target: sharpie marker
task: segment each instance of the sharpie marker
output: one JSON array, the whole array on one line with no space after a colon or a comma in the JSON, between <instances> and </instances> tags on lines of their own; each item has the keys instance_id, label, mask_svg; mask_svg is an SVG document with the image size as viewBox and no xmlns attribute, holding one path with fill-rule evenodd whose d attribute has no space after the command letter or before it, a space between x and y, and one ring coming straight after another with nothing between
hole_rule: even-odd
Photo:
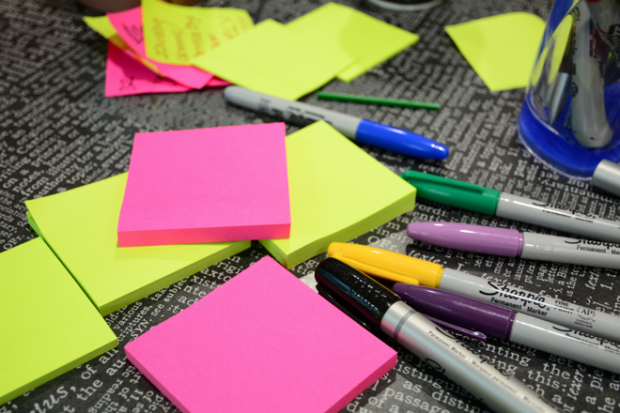
<instances>
[{"instance_id":1,"label":"sharpie marker","mask_svg":"<svg viewBox=\"0 0 620 413\"><path fill-rule=\"evenodd\" d=\"M496 190L434 175L413 171L407 171L401 176L408 182L416 188L418 197L444 204L469 210L550 228L569 233L577 234L587 237L616 243L620 243L620 225L616 222L595 218L592 215L569 209L562 209L557 206L553 207L546 203L510 194L502 193Z\"/></svg>"},{"instance_id":2,"label":"sharpie marker","mask_svg":"<svg viewBox=\"0 0 620 413\"><path fill-rule=\"evenodd\" d=\"M597 241L559 237L518 231L509 229L459 223L441 222L416 222L408 225L407 234L414 239L431 244L447 248L477 253L529 259L608 268L620 269L620 245L603 241Z\"/></svg>"},{"instance_id":3,"label":"sharpie marker","mask_svg":"<svg viewBox=\"0 0 620 413\"><path fill-rule=\"evenodd\" d=\"M613 133L606 116L605 103L604 79L600 70L601 62L600 50L596 50L596 43L594 35L594 28L591 22L590 13L587 5L582 2L575 7L579 12L575 20L574 31L575 29L573 55L572 96L572 127L574 135L578 142L588 148L601 148L608 144L611 140Z\"/></svg>"},{"instance_id":4,"label":"sharpie marker","mask_svg":"<svg viewBox=\"0 0 620 413\"><path fill-rule=\"evenodd\" d=\"M454 270L442 268L440 265L393 252L368 246L340 243L331 243L328 249L328 256L336 258L367 274L392 281L441 289L507 308L513 311L524 314L608 340L620 343L620 317L583 307L558 299L528 291Z\"/></svg>"},{"instance_id":5,"label":"sharpie marker","mask_svg":"<svg viewBox=\"0 0 620 413\"><path fill-rule=\"evenodd\" d=\"M616 373L620 373L620 344L601 339L590 334L554 324L523 314L516 314L510 310L453 293L427 287L398 283L391 289L404 300L403 301L417 310L455 325L481 332L489 336L510 341Z\"/></svg>"},{"instance_id":6,"label":"sharpie marker","mask_svg":"<svg viewBox=\"0 0 620 413\"><path fill-rule=\"evenodd\" d=\"M366 275L335 259L328 258L320 263L315 272L317 283L330 290L331 294L347 302L370 323L378 326L384 332L438 371L459 384L468 391L479 398L492 409L499 412L512 412L516 413L535 412L543 413L558 412L555 408L548 404L532 390L506 372L489 365L486 361L466 348L464 344L455 339L452 333L439 327L414 310L393 293Z\"/></svg>"},{"instance_id":7,"label":"sharpie marker","mask_svg":"<svg viewBox=\"0 0 620 413\"><path fill-rule=\"evenodd\" d=\"M292 123L304 126L320 120L326 121L345 136L359 143L378 147L414 157L444 160L449 154L448 148L432 140L409 131L374 122L303 103L283 99L249 90L238 86L228 86L224 92L226 100L236 105L279 118Z\"/></svg>"}]
</instances>

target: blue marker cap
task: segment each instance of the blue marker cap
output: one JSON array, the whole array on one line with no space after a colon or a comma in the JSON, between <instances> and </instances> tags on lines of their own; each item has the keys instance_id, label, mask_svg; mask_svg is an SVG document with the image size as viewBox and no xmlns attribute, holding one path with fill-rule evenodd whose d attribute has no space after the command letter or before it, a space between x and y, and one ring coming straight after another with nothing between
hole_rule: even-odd
<instances>
[{"instance_id":1,"label":"blue marker cap","mask_svg":"<svg viewBox=\"0 0 620 413\"><path fill-rule=\"evenodd\" d=\"M414 157L442 160L448 157L449 149L445 146L425 137L409 131L394 127L362 119L357 127L355 140L359 143L375 146Z\"/></svg>"}]
</instances>

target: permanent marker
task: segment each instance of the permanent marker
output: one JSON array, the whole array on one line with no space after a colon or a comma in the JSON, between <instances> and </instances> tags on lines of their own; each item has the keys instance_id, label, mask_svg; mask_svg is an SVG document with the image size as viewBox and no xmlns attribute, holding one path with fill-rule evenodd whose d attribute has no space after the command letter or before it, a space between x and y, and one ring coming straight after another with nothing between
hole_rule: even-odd
<instances>
[{"instance_id":1,"label":"permanent marker","mask_svg":"<svg viewBox=\"0 0 620 413\"><path fill-rule=\"evenodd\" d=\"M431 244L447 248L477 253L537 260L541 260L580 265L620 269L620 245L604 241L597 241L559 237L526 232L522 233L516 230L468 224L445 222L414 222L407 225L407 234L414 239Z\"/></svg>"},{"instance_id":2,"label":"permanent marker","mask_svg":"<svg viewBox=\"0 0 620 413\"><path fill-rule=\"evenodd\" d=\"M620 243L620 225L616 222L596 218L589 214L567 208L563 209L558 206L551 206L547 203L537 201L523 197L499 192L499 191L447 178L415 171L407 171L401 176L408 182L416 188L418 197L444 204L469 210L550 228L565 232L616 243Z\"/></svg>"},{"instance_id":3,"label":"permanent marker","mask_svg":"<svg viewBox=\"0 0 620 413\"><path fill-rule=\"evenodd\" d=\"M432 140L407 130L397 128L315 106L295 101L290 101L253 91L237 86L228 86L224 92L225 98L233 104L272 116L284 119L286 121L304 126L320 120L325 121L347 137L359 143L375 146L414 157L444 160L449 154L448 148Z\"/></svg>"},{"instance_id":4,"label":"permanent marker","mask_svg":"<svg viewBox=\"0 0 620 413\"><path fill-rule=\"evenodd\" d=\"M611 140L613 133L606 116L605 103L604 79L600 70L601 62L600 50L598 50L594 35L595 30L591 21L589 9L584 2L578 4L575 9L579 11L575 18L574 33L572 88L572 108L572 128L575 137L580 144L588 148L601 148L608 144Z\"/></svg>"},{"instance_id":5,"label":"permanent marker","mask_svg":"<svg viewBox=\"0 0 620 413\"><path fill-rule=\"evenodd\" d=\"M425 286L448 291L507 308L516 312L527 314L540 319L612 341L620 343L620 318L616 316L573 304L565 301L525 290L499 282L485 279L459 271L444 268L437 264L389 251L368 246L340 243L331 243L328 249L328 256L338 259L370 275L396 282Z\"/></svg>"},{"instance_id":6,"label":"permanent marker","mask_svg":"<svg viewBox=\"0 0 620 413\"><path fill-rule=\"evenodd\" d=\"M521 413L529 412L548 413L558 411L521 382L504 371L491 366L478 355L474 354L455 338L451 332L440 328L407 305L396 295L368 276L335 259L328 258L319 264L315 273L317 283L330 290L330 293L347 302L370 323L379 327L382 332L393 338L438 371L459 384L495 411Z\"/></svg>"},{"instance_id":7,"label":"permanent marker","mask_svg":"<svg viewBox=\"0 0 620 413\"><path fill-rule=\"evenodd\" d=\"M452 324L484 333L489 336L510 341L616 373L620 373L620 344L601 339L590 334L577 331L523 314L516 314L511 310L453 293L432 288L400 283L396 283L392 288L393 292L400 296L405 302L416 310Z\"/></svg>"}]
</instances>

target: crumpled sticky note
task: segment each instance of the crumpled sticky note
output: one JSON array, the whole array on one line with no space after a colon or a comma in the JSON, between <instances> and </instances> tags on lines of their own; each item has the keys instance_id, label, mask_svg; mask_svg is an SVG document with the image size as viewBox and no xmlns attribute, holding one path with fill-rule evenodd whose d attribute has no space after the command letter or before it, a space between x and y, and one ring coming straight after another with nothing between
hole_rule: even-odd
<instances>
[{"instance_id":1,"label":"crumpled sticky note","mask_svg":"<svg viewBox=\"0 0 620 413\"><path fill-rule=\"evenodd\" d=\"M106 64L105 97L112 97L152 93L186 92L192 89L171 80L161 77L136 60L129 54L117 47L111 42L108 43L108 53Z\"/></svg>"},{"instance_id":2,"label":"crumpled sticky note","mask_svg":"<svg viewBox=\"0 0 620 413\"><path fill-rule=\"evenodd\" d=\"M529 13L519 12L514 12L480 19L445 27L446 31L465 58L491 91L498 91L526 87L535 62L544 31L545 23L540 17Z\"/></svg>"},{"instance_id":3,"label":"crumpled sticky note","mask_svg":"<svg viewBox=\"0 0 620 413\"><path fill-rule=\"evenodd\" d=\"M247 11L233 8L221 8L191 7L171 4L154 0L144 0L142 4L142 16L144 36L147 56L154 60L169 64L188 65L191 61L252 28L253 22Z\"/></svg>"},{"instance_id":4,"label":"crumpled sticky note","mask_svg":"<svg viewBox=\"0 0 620 413\"><path fill-rule=\"evenodd\" d=\"M300 34L273 20L265 20L249 31L196 59L193 64L235 84L263 93L289 100L295 100L327 83L355 60L351 57L343 55L340 48L332 42L323 41L312 37Z\"/></svg>"},{"instance_id":5,"label":"crumpled sticky note","mask_svg":"<svg viewBox=\"0 0 620 413\"><path fill-rule=\"evenodd\" d=\"M358 59L338 74L338 79L349 82L384 61L392 57L419 40L419 36L374 18L354 9L335 3L329 3L289 23L286 27L293 31L333 43L341 48L343 54Z\"/></svg>"}]
</instances>

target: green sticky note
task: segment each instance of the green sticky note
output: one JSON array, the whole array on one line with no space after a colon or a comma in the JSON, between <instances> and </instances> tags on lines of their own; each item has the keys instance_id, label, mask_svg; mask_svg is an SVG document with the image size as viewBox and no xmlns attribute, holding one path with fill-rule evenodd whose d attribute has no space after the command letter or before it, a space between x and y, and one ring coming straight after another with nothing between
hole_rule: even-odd
<instances>
[{"instance_id":1,"label":"green sticky note","mask_svg":"<svg viewBox=\"0 0 620 413\"><path fill-rule=\"evenodd\" d=\"M353 57L357 60L340 72L337 77L342 81L349 82L384 61L392 57L419 40L419 36L374 18L354 9L335 3L329 3L289 23L286 27L300 34L307 35L338 46L342 54Z\"/></svg>"},{"instance_id":2,"label":"green sticky note","mask_svg":"<svg viewBox=\"0 0 620 413\"><path fill-rule=\"evenodd\" d=\"M301 35L272 20L266 20L247 32L194 61L193 64L201 68L235 84L263 93L291 100L295 100L319 88L331 80L344 68L353 63L353 58L342 54L339 47L333 42L324 42L308 36Z\"/></svg>"},{"instance_id":3,"label":"green sticky note","mask_svg":"<svg viewBox=\"0 0 620 413\"><path fill-rule=\"evenodd\" d=\"M42 239L36 238L0 254L0 368L0 405L40 385L117 346L117 338L85 294Z\"/></svg>"},{"instance_id":4,"label":"green sticky note","mask_svg":"<svg viewBox=\"0 0 620 413\"><path fill-rule=\"evenodd\" d=\"M106 315L224 259L250 247L250 241L237 242L118 248L117 243L117 226L127 178L127 173L64 192L26 202L29 220L34 230L43 237L91 299L102 315Z\"/></svg>"},{"instance_id":5,"label":"green sticky note","mask_svg":"<svg viewBox=\"0 0 620 413\"><path fill-rule=\"evenodd\" d=\"M142 5L143 33L147 56L154 60L165 63L183 65L189 65L191 61L197 57L207 53L252 28L253 22L247 11L241 9L192 7L171 4L154 0L144 0Z\"/></svg>"},{"instance_id":6,"label":"green sticky note","mask_svg":"<svg viewBox=\"0 0 620 413\"><path fill-rule=\"evenodd\" d=\"M285 267L291 268L310 258L326 251L331 242L346 242L379 226L414 208L416 195L416 189L373 158L322 120L289 135L286 140L291 213L291 234L289 239L261 240L261 244Z\"/></svg>"},{"instance_id":7,"label":"green sticky note","mask_svg":"<svg viewBox=\"0 0 620 413\"><path fill-rule=\"evenodd\" d=\"M545 26L545 22L538 16L522 12L514 12L475 20L460 24L444 27L465 58L491 91L498 91L525 87L532 72L540 46Z\"/></svg>"}]
</instances>

